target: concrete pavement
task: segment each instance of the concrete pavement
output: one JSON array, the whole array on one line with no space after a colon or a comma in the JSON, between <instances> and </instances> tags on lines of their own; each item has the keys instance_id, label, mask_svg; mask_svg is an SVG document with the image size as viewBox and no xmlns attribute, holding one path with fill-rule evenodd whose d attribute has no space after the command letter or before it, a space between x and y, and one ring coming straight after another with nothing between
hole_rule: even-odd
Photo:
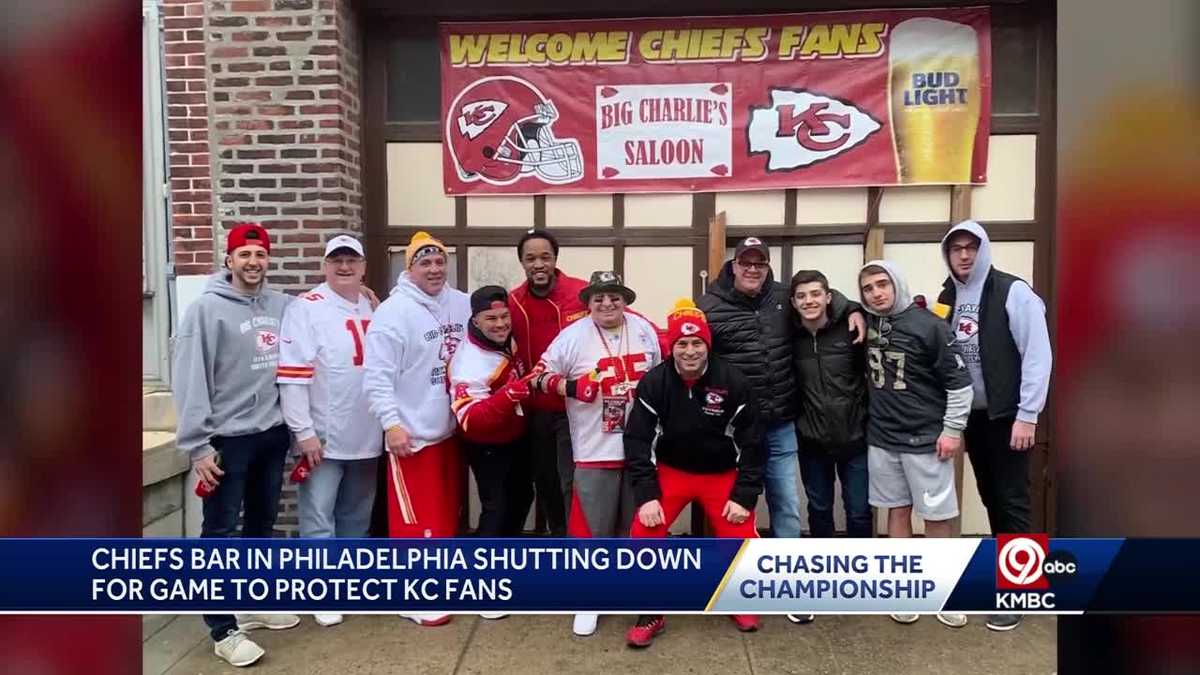
<instances>
[{"instance_id":1,"label":"concrete pavement","mask_svg":"<svg viewBox=\"0 0 1200 675\"><path fill-rule=\"evenodd\" d=\"M721 616L668 616L666 632L647 650L630 650L622 638L633 616L603 616L596 634L586 639L571 636L569 615L516 616L489 622L474 616L458 616L447 627L425 628L391 615L350 616L339 627L321 628L306 616L299 627L285 631L253 631L252 636L268 653L252 670L233 668L215 658L200 616L144 618L143 672L152 675L181 675L248 672L352 675L373 673L478 674L520 673L527 675L570 673L622 674L717 673L729 675L825 673L868 674L932 673L1049 674L1056 670L1056 623L1053 617L1028 617L1020 628L1007 634L988 631L979 616L963 629L948 629L930 615L911 625L899 625L884 616L819 616L814 624L795 626L781 616L764 616L758 633L739 634L729 619Z\"/></svg>"}]
</instances>

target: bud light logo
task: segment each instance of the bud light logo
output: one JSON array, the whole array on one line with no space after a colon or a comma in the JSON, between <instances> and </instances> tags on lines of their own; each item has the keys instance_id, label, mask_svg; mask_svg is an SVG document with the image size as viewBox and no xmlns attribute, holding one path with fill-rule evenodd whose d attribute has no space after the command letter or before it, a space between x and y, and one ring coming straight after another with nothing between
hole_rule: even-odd
<instances>
[{"instance_id":1,"label":"bud light logo","mask_svg":"<svg viewBox=\"0 0 1200 675\"><path fill-rule=\"evenodd\" d=\"M944 72L912 73L911 89L906 89L903 94L903 103L905 107L918 106L933 106L964 105L968 103L968 87L962 86L962 80L959 73L951 71Z\"/></svg>"},{"instance_id":2,"label":"bud light logo","mask_svg":"<svg viewBox=\"0 0 1200 675\"><path fill-rule=\"evenodd\" d=\"M998 535L996 544L997 548L997 568L996 583L998 589L1019 590L1044 590L1049 588L1049 582L1045 575L1045 565L1048 555L1048 536L1044 534L1025 534L1021 535Z\"/></svg>"}]
</instances>

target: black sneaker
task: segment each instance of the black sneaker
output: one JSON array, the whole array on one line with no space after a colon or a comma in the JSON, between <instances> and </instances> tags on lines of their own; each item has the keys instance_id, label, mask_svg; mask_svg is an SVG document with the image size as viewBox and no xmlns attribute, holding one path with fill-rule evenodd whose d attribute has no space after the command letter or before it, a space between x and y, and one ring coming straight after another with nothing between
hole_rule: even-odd
<instances>
[{"instance_id":1,"label":"black sneaker","mask_svg":"<svg viewBox=\"0 0 1200 675\"><path fill-rule=\"evenodd\" d=\"M1014 614L999 614L989 616L986 622L987 628L994 631L1009 631L1015 629L1020 625L1022 616Z\"/></svg>"},{"instance_id":2,"label":"black sneaker","mask_svg":"<svg viewBox=\"0 0 1200 675\"><path fill-rule=\"evenodd\" d=\"M795 624L807 624L812 623L815 619L815 614L787 614L786 617L789 621Z\"/></svg>"}]
</instances>

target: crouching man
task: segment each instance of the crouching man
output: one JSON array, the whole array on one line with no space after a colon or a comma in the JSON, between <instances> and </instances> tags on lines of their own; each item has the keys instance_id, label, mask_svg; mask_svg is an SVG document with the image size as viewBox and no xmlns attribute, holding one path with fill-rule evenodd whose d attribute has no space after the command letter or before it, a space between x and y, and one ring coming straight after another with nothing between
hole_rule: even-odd
<instances>
[{"instance_id":1,"label":"crouching man","mask_svg":"<svg viewBox=\"0 0 1200 675\"><path fill-rule=\"evenodd\" d=\"M662 537L686 505L694 502L702 509L716 537L742 538L756 537L754 512L762 486L765 457L761 430L747 380L735 369L710 352L712 338L704 315L690 300L682 299L668 318L669 359L651 369L639 383L624 437L626 462L638 510L630 531L633 537ZM666 626L662 615L642 616L627 634L627 645L637 648L647 647ZM740 631L756 631L759 624L755 616L737 615L731 617Z\"/></svg>"}]
</instances>

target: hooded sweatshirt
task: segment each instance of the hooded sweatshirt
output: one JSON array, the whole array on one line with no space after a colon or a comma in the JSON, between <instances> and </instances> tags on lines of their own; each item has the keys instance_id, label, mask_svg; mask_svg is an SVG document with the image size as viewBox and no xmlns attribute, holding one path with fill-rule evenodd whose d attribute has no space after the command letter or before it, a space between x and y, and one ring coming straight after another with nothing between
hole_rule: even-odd
<instances>
[{"instance_id":1,"label":"hooded sweatshirt","mask_svg":"<svg viewBox=\"0 0 1200 675\"><path fill-rule=\"evenodd\" d=\"M886 270L894 285L895 301L890 309L882 313L872 309L860 290L862 305L871 315L867 323L867 348L869 404L867 439L870 445L896 452L924 453L935 452L938 435L960 437L970 412L972 389L969 373L947 324L927 310L914 304L906 282L895 265L887 261L873 260L862 267L877 266Z\"/></svg>"},{"instance_id":2,"label":"hooded sweatshirt","mask_svg":"<svg viewBox=\"0 0 1200 675\"><path fill-rule=\"evenodd\" d=\"M469 296L446 285L437 295L432 296L419 289L405 270L387 299L376 310L366 336L363 385L371 411L384 430L399 424L410 434L413 450L445 440L454 433L456 422L450 406L446 365L464 338L471 313Z\"/></svg>"},{"instance_id":3,"label":"hooded sweatshirt","mask_svg":"<svg viewBox=\"0 0 1200 675\"><path fill-rule=\"evenodd\" d=\"M950 324L971 375L974 389L973 408L989 410L991 418L1015 415L1020 420L1035 424L1047 398L1052 361L1044 304L1025 281L993 268L990 240L984 228L975 221L965 221L949 230L941 242L943 259L950 273L939 301L951 305ZM979 239L979 250L972 269L965 280L958 280L949 265L948 242L958 232L968 232ZM989 399L989 380L998 391ZM989 304L1003 305L992 309Z\"/></svg>"},{"instance_id":4,"label":"hooded sweatshirt","mask_svg":"<svg viewBox=\"0 0 1200 675\"><path fill-rule=\"evenodd\" d=\"M243 293L232 286L228 271L211 276L203 293L187 311L175 337L174 382L173 391L177 414L177 447L190 453L193 461L215 453L209 442L215 436L239 436L261 432L284 423L275 382L279 353L279 331L284 309L294 298L266 287L265 280L255 294Z\"/></svg>"}]
</instances>

